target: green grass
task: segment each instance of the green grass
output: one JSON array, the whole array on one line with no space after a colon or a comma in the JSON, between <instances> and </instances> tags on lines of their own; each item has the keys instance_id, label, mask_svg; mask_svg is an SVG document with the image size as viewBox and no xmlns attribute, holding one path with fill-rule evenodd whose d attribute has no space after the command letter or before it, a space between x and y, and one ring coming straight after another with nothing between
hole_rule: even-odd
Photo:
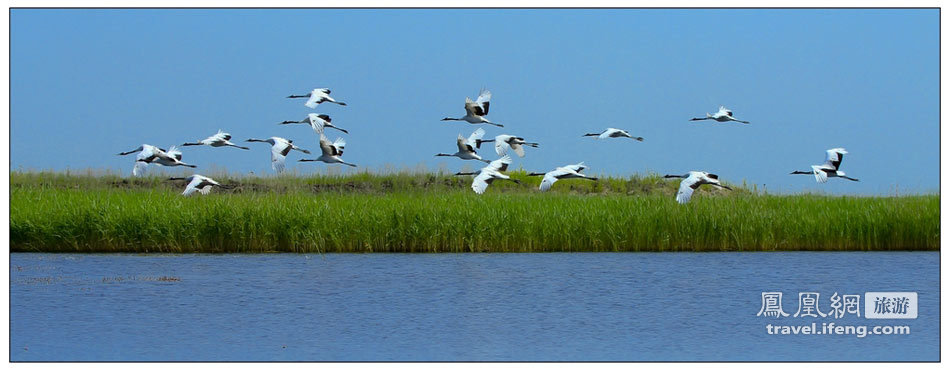
<instances>
[{"instance_id":1,"label":"green grass","mask_svg":"<svg viewBox=\"0 0 950 370\"><path fill-rule=\"evenodd\" d=\"M653 176L603 179L597 183L583 180L560 180L551 192L537 193L539 178L513 173L527 184L494 183L483 196L469 190L470 178L426 173L360 174L342 176L288 177L214 177L234 189L188 198L179 195L184 185L160 178L128 179L106 174L22 173L11 173L10 236L12 252L124 252L201 253L239 252L517 252L582 251L742 251L829 250L834 251L939 250L939 195L888 197L839 197L816 195L767 195L739 186L735 192L701 189L686 206L677 204L673 198L678 182Z\"/></svg>"}]
</instances>

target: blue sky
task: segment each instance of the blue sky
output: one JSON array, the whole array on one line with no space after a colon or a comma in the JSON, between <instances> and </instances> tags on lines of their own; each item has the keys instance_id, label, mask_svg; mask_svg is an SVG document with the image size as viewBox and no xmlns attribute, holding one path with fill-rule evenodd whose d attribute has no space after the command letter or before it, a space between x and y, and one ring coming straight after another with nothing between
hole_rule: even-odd
<instances>
[{"instance_id":1,"label":"blue sky","mask_svg":"<svg viewBox=\"0 0 950 370\"><path fill-rule=\"evenodd\" d=\"M679 173L699 169L719 174L725 181L755 183L773 192L821 191L836 194L884 194L939 191L939 14L937 10L709 10L689 9L675 10L258 10L42 10L16 9L11 11L11 168L28 170L105 168L130 174L133 158L115 155L144 143L166 146L204 138L223 128L236 140L282 136L318 153L317 137L306 125L278 126L277 121L303 119L309 112L328 113L338 125L349 130L345 160L373 170L425 167L453 171L478 167L478 163L433 154L455 151L455 137L470 133L479 126L439 119L464 115L463 100L485 86L493 92L490 118L506 127L484 126L489 136L512 133L542 144L513 165L534 172L585 160L592 174ZM198 165L199 174L218 169L271 174L267 145L249 142L251 152L230 148L184 147L184 161ZM787 174L824 161L824 151L835 146L849 150L840 168L861 183L834 179L821 186L812 177ZM325 86L349 106L321 105L315 111L303 106L303 100L283 97ZM751 125L689 121L721 106L726 106ZM622 128L646 139L597 141L580 135L610 127ZM301 152L289 156L288 167L303 173L326 172L328 164L299 163ZM496 157L490 148L479 153L491 159ZM188 173L191 169L174 169L167 173Z\"/></svg>"}]
</instances>

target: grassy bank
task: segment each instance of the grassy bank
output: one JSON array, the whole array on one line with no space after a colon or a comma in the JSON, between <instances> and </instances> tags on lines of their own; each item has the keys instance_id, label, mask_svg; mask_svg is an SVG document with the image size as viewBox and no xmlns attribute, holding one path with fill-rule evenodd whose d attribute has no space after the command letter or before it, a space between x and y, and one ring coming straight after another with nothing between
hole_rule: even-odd
<instances>
[{"instance_id":1,"label":"grassy bank","mask_svg":"<svg viewBox=\"0 0 950 370\"><path fill-rule=\"evenodd\" d=\"M514 174L527 184L496 183L481 197L469 191L470 178L430 174L354 175L344 177L216 178L234 188L200 197L180 197L183 185L158 178L126 179L115 176L82 176L46 173L12 173L11 178L11 251L19 252L445 252L644 251L901 250L939 250L939 195L892 197L837 197L813 195L776 196L756 193L753 189L700 191L689 205L679 205L672 198L678 183L654 176L604 179L598 182L570 180L556 183L554 192L538 193L535 188L540 179Z\"/></svg>"}]
</instances>

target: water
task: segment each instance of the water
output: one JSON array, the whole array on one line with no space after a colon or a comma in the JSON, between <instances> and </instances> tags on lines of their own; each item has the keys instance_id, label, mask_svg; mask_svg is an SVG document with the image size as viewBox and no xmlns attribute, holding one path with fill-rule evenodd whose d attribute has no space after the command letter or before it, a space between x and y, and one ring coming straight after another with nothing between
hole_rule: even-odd
<instances>
[{"instance_id":1,"label":"water","mask_svg":"<svg viewBox=\"0 0 950 370\"><path fill-rule=\"evenodd\" d=\"M939 252L855 253L798 252L792 253L575 253L530 254L154 255L96 255L10 254L10 348L12 361L647 361L667 360L732 361L823 361L939 361ZM819 310L829 311L829 295L880 291L918 291L920 316L913 320L872 320L861 317L826 318L756 317L762 305L761 292L783 291L783 310L791 315L798 310L798 292L820 292ZM766 324L806 325L831 321L839 325L908 325L912 334L857 337L853 335L767 335Z\"/></svg>"}]
</instances>

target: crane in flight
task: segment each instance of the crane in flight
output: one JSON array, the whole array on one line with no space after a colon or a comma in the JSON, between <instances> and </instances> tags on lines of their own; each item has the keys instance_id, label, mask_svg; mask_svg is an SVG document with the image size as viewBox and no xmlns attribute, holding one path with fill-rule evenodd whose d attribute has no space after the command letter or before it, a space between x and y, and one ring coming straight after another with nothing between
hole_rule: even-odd
<instances>
[{"instance_id":1,"label":"crane in flight","mask_svg":"<svg viewBox=\"0 0 950 370\"><path fill-rule=\"evenodd\" d=\"M234 144L229 141L232 137L229 133L224 132L219 129L217 133L203 140L198 141L189 143L183 143L182 146L192 146L207 145L213 147L224 147L229 146L238 148L246 150L250 149L247 147L239 146Z\"/></svg>"},{"instance_id":2,"label":"crane in flight","mask_svg":"<svg viewBox=\"0 0 950 370\"><path fill-rule=\"evenodd\" d=\"M344 102L338 101L328 95L332 92L327 88L316 88L309 93L301 95L291 95L286 98L308 98L304 105L314 110L319 104L326 102L334 103L343 106L348 105Z\"/></svg>"},{"instance_id":3,"label":"crane in flight","mask_svg":"<svg viewBox=\"0 0 950 370\"><path fill-rule=\"evenodd\" d=\"M708 119L714 120L718 122L725 122L734 121L739 122L745 124L749 124L750 122L737 119L733 117L733 112L729 109L723 106L719 106L719 111L713 114L706 113L706 117L700 118L692 118L691 121L710 120Z\"/></svg>"},{"instance_id":4,"label":"crane in flight","mask_svg":"<svg viewBox=\"0 0 950 370\"><path fill-rule=\"evenodd\" d=\"M466 115L462 117L458 118L447 117L442 119L444 121L465 121L474 124L478 124L485 123L499 127L503 127L503 125L492 122L485 118L489 111L491 92L488 90L481 90L477 99L473 101L468 97L466 97L465 105Z\"/></svg>"},{"instance_id":5,"label":"crane in flight","mask_svg":"<svg viewBox=\"0 0 950 370\"><path fill-rule=\"evenodd\" d=\"M330 164L341 164L353 167L358 167L354 164L344 162L340 157L343 153L346 142L343 138L337 138L332 144L325 135L321 134L320 140L320 144L322 155L315 159L300 159L299 162L314 162L318 161Z\"/></svg>"},{"instance_id":6,"label":"crane in flight","mask_svg":"<svg viewBox=\"0 0 950 370\"><path fill-rule=\"evenodd\" d=\"M812 171L794 171L789 174L813 174L818 183L826 183L830 177L838 177L853 181L860 181L857 179L846 176L845 172L838 170L844 155L849 153L843 148L835 148L826 150L826 162L820 165L812 165Z\"/></svg>"},{"instance_id":7,"label":"crane in flight","mask_svg":"<svg viewBox=\"0 0 950 370\"><path fill-rule=\"evenodd\" d=\"M544 176L539 187L540 191L546 191L550 189L556 181L563 179L580 178L595 181L599 180L595 177L588 177L580 172L587 168L583 161L581 163L562 166L546 173L529 173L528 176Z\"/></svg>"},{"instance_id":8,"label":"crane in flight","mask_svg":"<svg viewBox=\"0 0 950 370\"><path fill-rule=\"evenodd\" d=\"M273 170L279 173L284 171L286 157L291 150L297 150L310 155L310 151L297 146L293 144L293 140L289 140L281 137L272 137L267 139L256 139L252 138L245 141L250 142L259 142L268 143L272 146L271 151L271 161Z\"/></svg>"},{"instance_id":9,"label":"crane in flight","mask_svg":"<svg viewBox=\"0 0 950 370\"><path fill-rule=\"evenodd\" d=\"M617 138L624 137L636 140L641 142L645 139L643 137L633 136L626 131L621 129L613 128L608 128L600 133L590 133L583 135L583 137L592 136L598 139Z\"/></svg>"},{"instance_id":10,"label":"crane in flight","mask_svg":"<svg viewBox=\"0 0 950 370\"><path fill-rule=\"evenodd\" d=\"M690 171L689 173L682 175L665 175L664 178L683 178L680 184L679 189L676 195L676 201L681 204L689 202L693 192L703 184L707 184L726 189L733 190L729 187L721 184L717 175L702 171Z\"/></svg>"}]
</instances>

